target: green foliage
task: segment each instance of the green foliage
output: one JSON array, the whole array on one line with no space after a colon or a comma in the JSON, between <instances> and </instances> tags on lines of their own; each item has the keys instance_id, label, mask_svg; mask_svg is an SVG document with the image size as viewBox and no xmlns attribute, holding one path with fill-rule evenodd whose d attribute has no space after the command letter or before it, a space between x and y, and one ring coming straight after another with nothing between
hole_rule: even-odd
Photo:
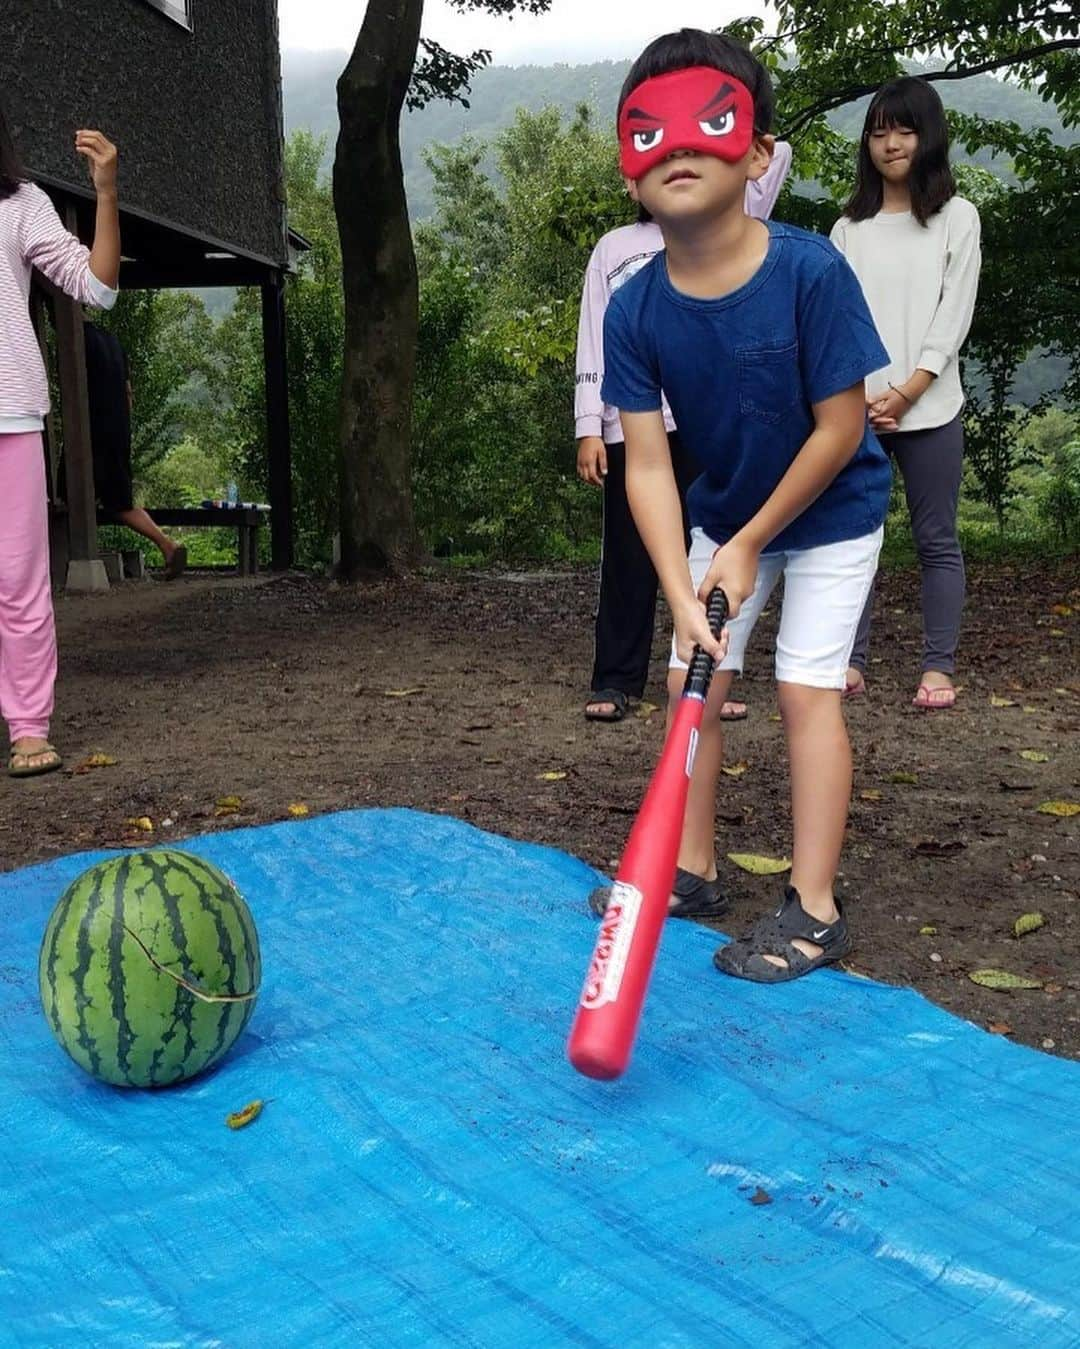
<instances>
[{"instance_id":1,"label":"green foliage","mask_svg":"<svg viewBox=\"0 0 1080 1349\"><path fill-rule=\"evenodd\" d=\"M565 122L557 109L519 113L490 149L495 167L485 173L487 147L473 140L428 154L435 187L436 216L417 230L421 278L421 311L414 439L414 492L418 522L430 546L441 553L512 557L580 555L595 539L598 499L575 478L572 417L573 367L580 293L587 259L600 232L633 219L633 209L621 184L611 133L595 131L587 107Z\"/></svg>"}]
</instances>

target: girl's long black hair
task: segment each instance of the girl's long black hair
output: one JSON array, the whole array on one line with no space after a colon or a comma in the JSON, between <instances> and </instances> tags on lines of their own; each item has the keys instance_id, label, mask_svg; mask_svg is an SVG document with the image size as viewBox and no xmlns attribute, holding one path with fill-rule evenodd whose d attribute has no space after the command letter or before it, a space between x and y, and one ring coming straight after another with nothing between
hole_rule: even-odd
<instances>
[{"instance_id":1,"label":"girl's long black hair","mask_svg":"<svg viewBox=\"0 0 1080 1349\"><path fill-rule=\"evenodd\" d=\"M855 187L843 213L855 222L877 215L883 204L883 181L870 156L870 135L876 130L898 126L915 132L919 139L908 182L913 216L924 226L957 192L949 161L949 133L942 102L930 83L917 77L902 77L885 84L873 98L867 112L858 152Z\"/></svg>"},{"instance_id":2,"label":"girl's long black hair","mask_svg":"<svg viewBox=\"0 0 1080 1349\"><path fill-rule=\"evenodd\" d=\"M2 106L0 106L0 201L14 193L26 177L17 153Z\"/></svg>"}]
</instances>

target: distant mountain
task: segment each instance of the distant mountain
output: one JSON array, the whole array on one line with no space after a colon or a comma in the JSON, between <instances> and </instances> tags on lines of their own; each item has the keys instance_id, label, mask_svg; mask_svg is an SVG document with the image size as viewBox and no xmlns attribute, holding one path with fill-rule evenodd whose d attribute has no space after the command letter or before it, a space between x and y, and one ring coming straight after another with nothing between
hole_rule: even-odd
<instances>
[{"instance_id":1,"label":"distant mountain","mask_svg":"<svg viewBox=\"0 0 1080 1349\"><path fill-rule=\"evenodd\" d=\"M624 61L575 65L491 67L478 73L473 82L469 108L441 101L403 118L402 147L411 215L420 220L433 210L430 176L420 154L430 143L454 143L467 133L478 139L488 139L509 125L518 107L536 111L546 106L558 106L569 114L583 101L593 106L601 119L611 118L629 63ZM347 59L347 53L288 51L282 55L286 130L305 129L328 136L328 163L337 133L336 81ZM946 105L964 112L1015 121L1024 128L1047 125L1056 139L1071 143L1080 136L1076 128L1066 132L1051 107L1034 94L986 74L962 81L938 83L937 87ZM858 135L868 99L838 109L829 121L848 136Z\"/></svg>"}]
</instances>

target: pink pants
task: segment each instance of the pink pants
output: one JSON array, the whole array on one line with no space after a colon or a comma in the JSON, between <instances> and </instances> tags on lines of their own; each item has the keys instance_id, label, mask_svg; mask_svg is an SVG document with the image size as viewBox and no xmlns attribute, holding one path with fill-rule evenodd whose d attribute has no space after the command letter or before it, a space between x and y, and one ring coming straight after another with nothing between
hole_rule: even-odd
<instances>
[{"instance_id":1,"label":"pink pants","mask_svg":"<svg viewBox=\"0 0 1080 1349\"><path fill-rule=\"evenodd\" d=\"M0 714L7 722L11 742L26 737L47 738L57 669L57 653L49 568L48 521L44 455L41 432L0 434Z\"/></svg>"}]
</instances>

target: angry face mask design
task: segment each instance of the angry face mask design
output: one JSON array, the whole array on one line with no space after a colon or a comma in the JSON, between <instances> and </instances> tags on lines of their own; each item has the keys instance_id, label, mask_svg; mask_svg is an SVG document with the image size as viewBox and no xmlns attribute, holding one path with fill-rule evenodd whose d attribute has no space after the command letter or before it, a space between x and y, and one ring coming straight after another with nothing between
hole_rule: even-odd
<instances>
[{"instance_id":1,"label":"angry face mask design","mask_svg":"<svg viewBox=\"0 0 1080 1349\"><path fill-rule=\"evenodd\" d=\"M751 93L737 78L711 67L691 67L646 80L634 89L626 99L618 119L621 170L627 178L638 180L675 150L690 150L734 162L744 157L753 140L754 109Z\"/></svg>"}]
</instances>

